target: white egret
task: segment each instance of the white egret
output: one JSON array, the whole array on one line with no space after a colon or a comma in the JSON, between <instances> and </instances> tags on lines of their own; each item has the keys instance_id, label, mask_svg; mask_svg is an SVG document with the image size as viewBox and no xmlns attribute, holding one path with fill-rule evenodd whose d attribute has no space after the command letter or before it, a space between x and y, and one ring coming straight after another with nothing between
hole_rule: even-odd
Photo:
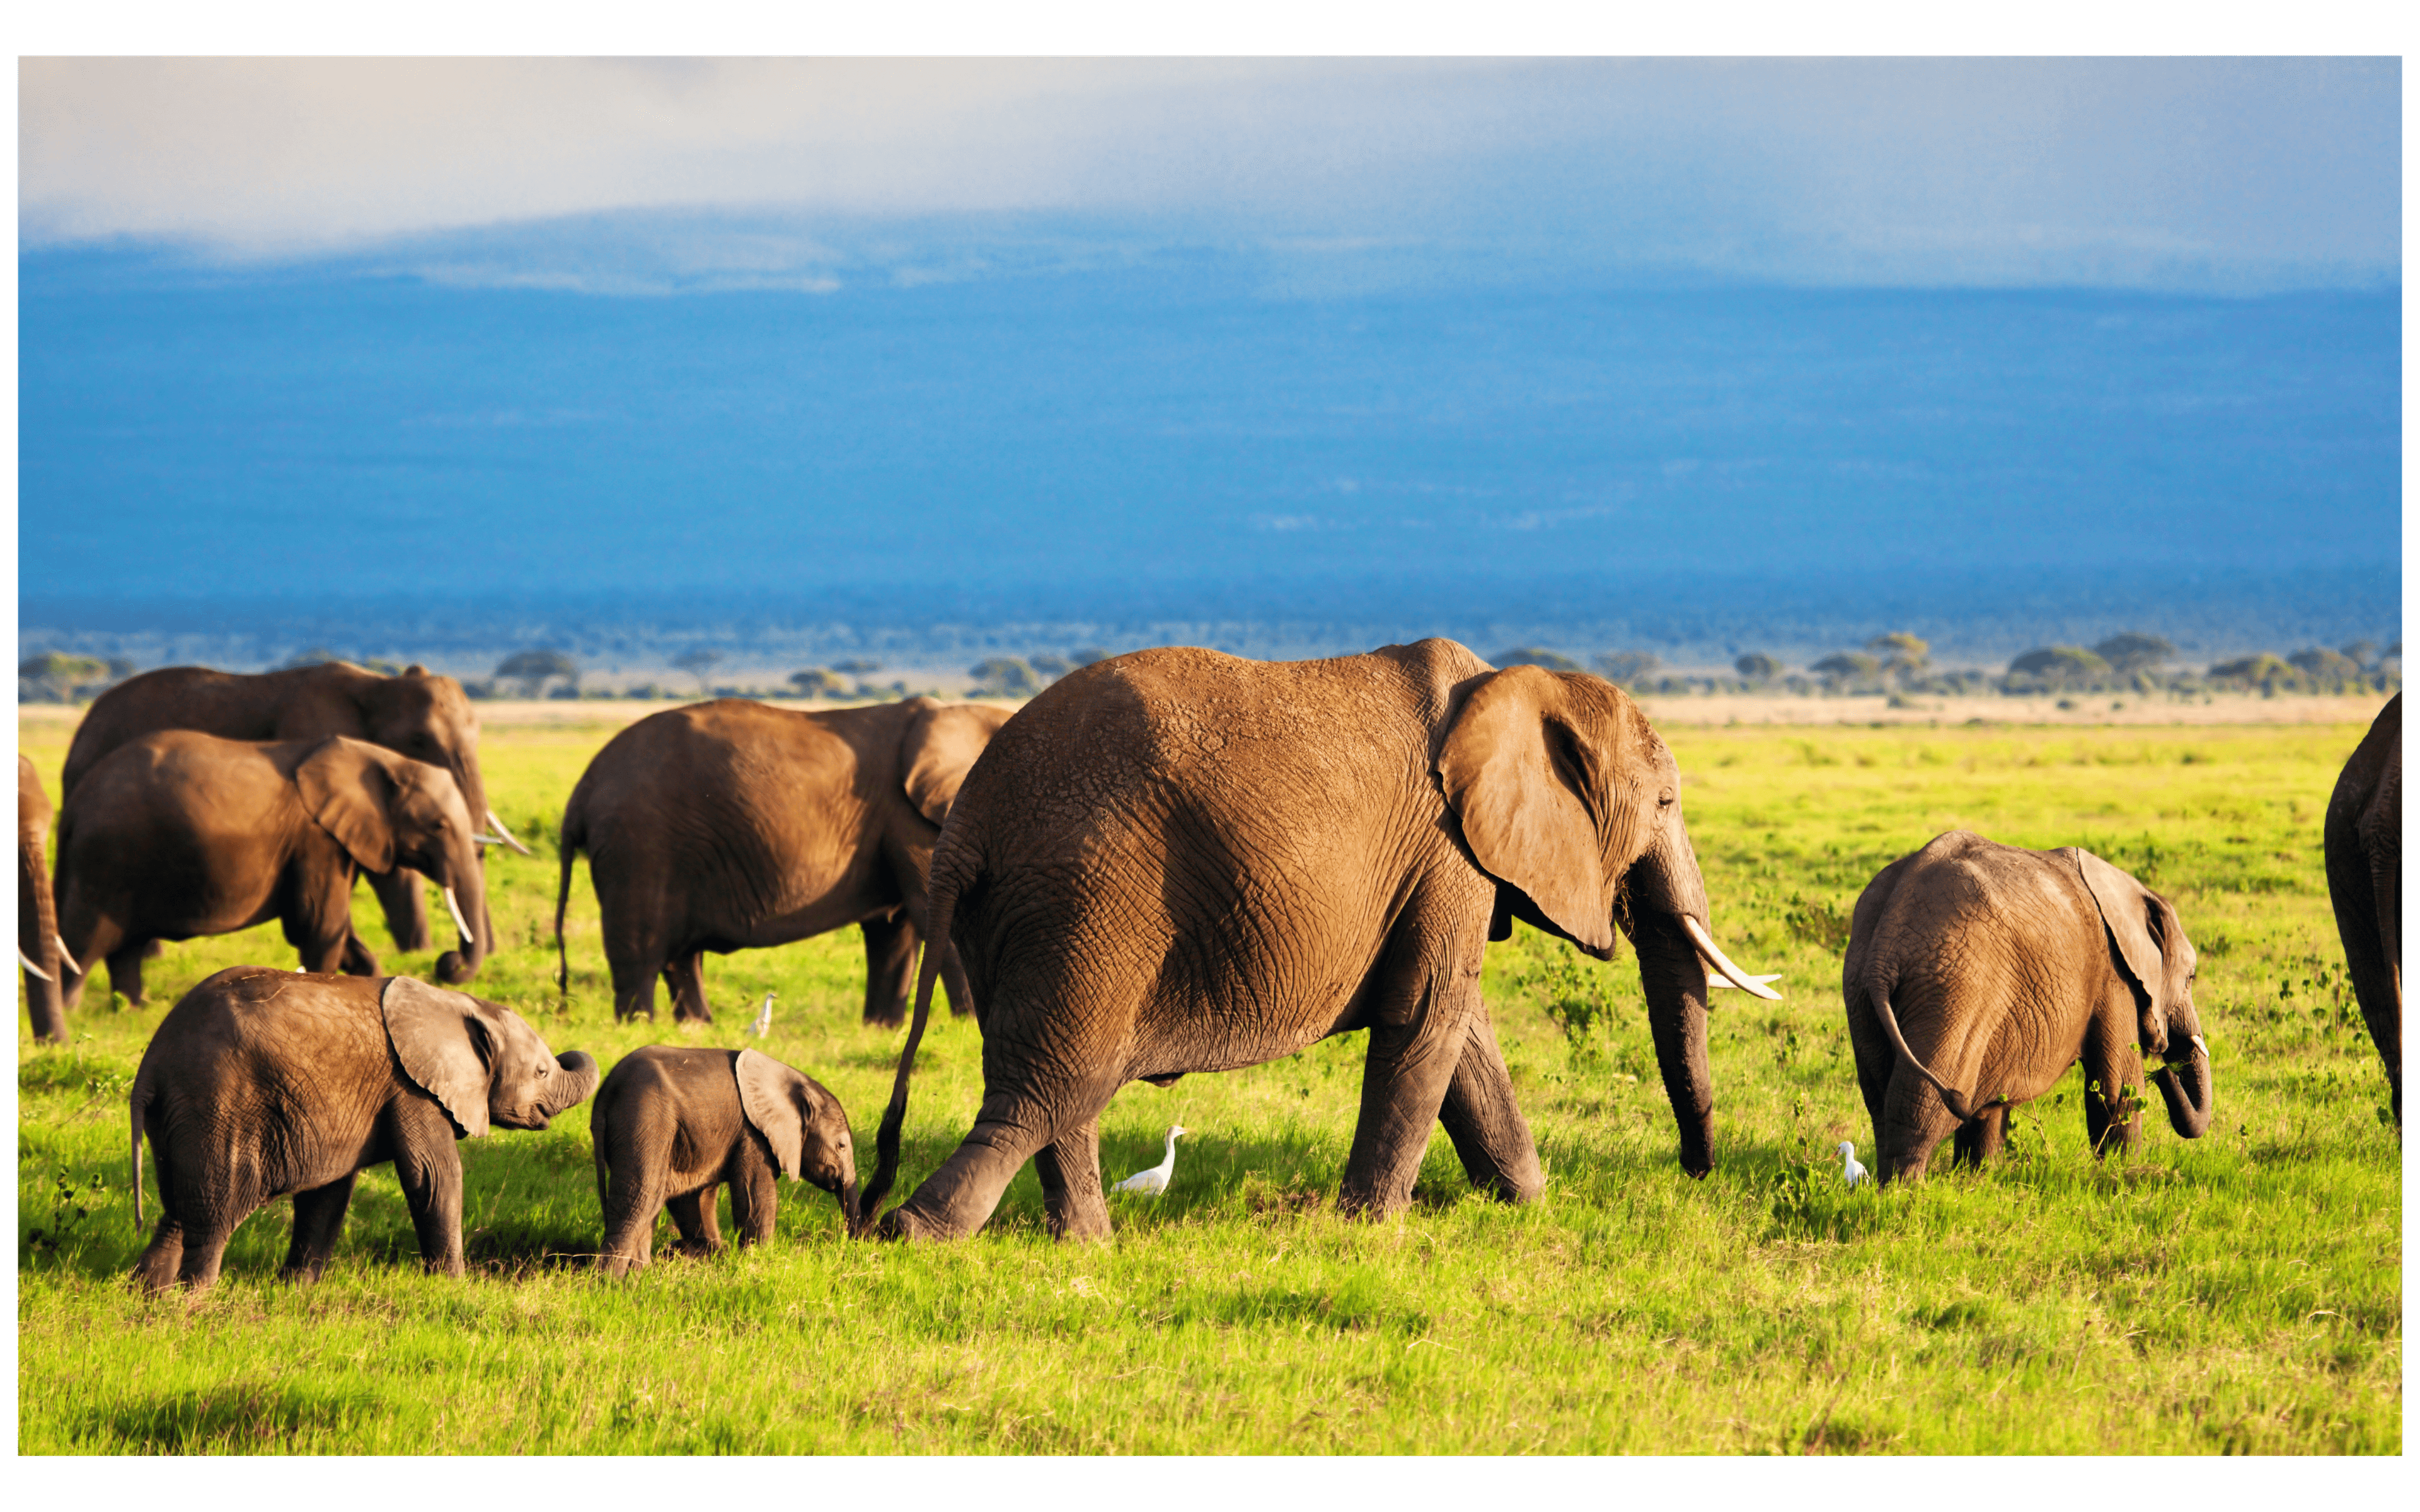
<instances>
[{"instance_id":1,"label":"white egret","mask_svg":"<svg viewBox=\"0 0 2420 1512\"><path fill-rule=\"evenodd\" d=\"M1854 1188L1861 1184L1870 1184L1871 1179L1868 1171L1854 1157L1853 1142L1843 1141L1836 1148L1844 1160L1844 1181L1847 1186Z\"/></svg>"},{"instance_id":2,"label":"white egret","mask_svg":"<svg viewBox=\"0 0 2420 1512\"><path fill-rule=\"evenodd\" d=\"M776 994L768 990L757 1013L750 1026L750 1032L756 1037L762 1038L768 1034L772 1017L772 1007Z\"/></svg>"},{"instance_id":3,"label":"white egret","mask_svg":"<svg viewBox=\"0 0 2420 1512\"><path fill-rule=\"evenodd\" d=\"M1172 1175L1177 1137L1189 1133L1180 1125L1172 1125L1168 1133L1165 1155L1162 1162L1157 1165L1137 1173L1116 1183L1110 1190L1156 1196L1165 1191Z\"/></svg>"}]
</instances>

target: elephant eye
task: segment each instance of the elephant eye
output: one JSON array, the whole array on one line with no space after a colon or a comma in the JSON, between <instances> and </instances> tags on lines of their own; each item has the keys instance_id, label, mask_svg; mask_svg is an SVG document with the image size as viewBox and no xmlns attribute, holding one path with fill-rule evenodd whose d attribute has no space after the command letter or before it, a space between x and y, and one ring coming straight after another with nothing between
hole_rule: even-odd
<instances>
[{"instance_id":1,"label":"elephant eye","mask_svg":"<svg viewBox=\"0 0 2420 1512\"><path fill-rule=\"evenodd\" d=\"M1672 790L1668 788L1660 791L1657 799L1658 807L1668 807L1675 801L1676 795Z\"/></svg>"}]
</instances>

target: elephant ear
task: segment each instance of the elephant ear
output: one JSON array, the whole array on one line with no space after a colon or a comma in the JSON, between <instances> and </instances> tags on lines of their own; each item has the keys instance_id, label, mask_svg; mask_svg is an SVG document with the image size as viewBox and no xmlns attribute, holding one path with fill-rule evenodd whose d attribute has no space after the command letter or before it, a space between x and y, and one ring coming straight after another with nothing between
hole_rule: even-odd
<instances>
[{"instance_id":1,"label":"elephant ear","mask_svg":"<svg viewBox=\"0 0 2420 1512\"><path fill-rule=\"evenodd\" d=\"M316 822L335 839L365 871L380 873L393 870L396 841L391 815L397 784L378 747L345 737L334 737L312 751L297 768L295 780L303 804Z\"/></svg>"},{"instance_id":2,"label":"elephant ear","mask_svg":"<svg viewBox=\"0 0 2420 1512\"><path fill-rule=\"evenodd\" d=\"M899 755L905 793L920 812L936 826L942 823L970 770L1011 711L986 705L923 701L928 704L912 717L903 733Z\"/></svg>"},{"instance_id":3,"label":"elephant ear","mask_svg":"<svg viewBox=\"0 0 2420 1512\"><path fill-rule=\"evenodd\" d=\"M2172 915L2163 918L2164 903L2131 876L2086 851L2070 847L2069 851L2097 904L2115 951L2128 974L2149 1000L2155 1011L2164 1012L2171 994L2164 939L2176 929Z\"/></svg>"},{"instance_id":4,"label":"elephant ear","mask_svg":"<svg viewBox=\"0 0 2420 1512\"><path fill-rule=\"evenodd\" d=\"M792 1068L752 1049L741 1049L733 1065L747 1122L765 1135L785 1178L801 1180L801 1157L809 1111L801 1103L806 1100L805 1078Z\"/></svg>"},{"instance_id":5,"label":"elephant ear","mask_svg":"<svg viewBox=\"0 0 2420 1512\"><path fill-rule=\"evenodd\" d=\"M1486 873L1524 892L1544 916L1576 943L1602 955L1613 949L1612 913L1616 882L1603 866L1598 832L1582 792L1598 759L1564 712L1569 697L1560 677L1525 664L1506 669L1478 682L1450 726L1435 764L1446 801L1457 816L1473 857Z\"/></svg>"},{"instance_id":6,"label":"elephant ear","mask_svg":"<svg viewBox=\"0 0 2420 1512\"><path fill-rule=\"evenodd\" d=\"M380 997L389 1041L406 1078L439 1103L458 1129L458 1137L482 1137L488 1133L491 1045L488 1006L466 994L441 989L407 977L392 978Z\"/></svg>"}]
</instances>

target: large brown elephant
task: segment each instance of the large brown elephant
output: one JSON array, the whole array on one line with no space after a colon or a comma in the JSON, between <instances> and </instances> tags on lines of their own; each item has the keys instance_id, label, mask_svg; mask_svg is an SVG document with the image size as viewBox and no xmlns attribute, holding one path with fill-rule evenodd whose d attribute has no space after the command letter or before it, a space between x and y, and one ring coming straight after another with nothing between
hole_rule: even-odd
<instances>
[{"instance_id":1,"label":"large brown elephant","mask_svg":"<svg viewBox=\"0 0 2420 1512\"><path fill-rule=\"evenodd\" d=\"M60 982L64 952L58 945L53 890L45 853L54 813L32 762L20 754L19 870L20 960L31 1026L37 1038L65 1042L68 1037Z\"/></svg>"},{"instance_id":2,"label":"large brown elephant","mask_svg":"<svg viewBox=\"0 0 2420 1512\"><path fill-rule=\"evenodd\" d=\"M244 1218L275 1196L292 1195L293 1226L285 1275L316 1281L334 1251L358 1170L392 1161L428 1271L462 1274L460 1139L485 1136L491 1126L537 1131L596 1089L599 1070L584 1052L555 1057L531 1025L505 1008L405 978L367 979L236 966L209 977L169 1010L146 1050L130 1094L132 1181L141 1227L143 1144L150 1141L163 1214L133 1275L148 1290L181 1282L198 1291L215 1282L226 1242Z\"/></svg>"},{"instance_id":3,"label":"large brown elephant","mask_svg":"<svg viewBox=\"0 0 2420 1512\"><path fill-rule=\"evenodd\" d=\"M501 841L529 855L490 809L477 756L479 720L459 682L413 664L397 675L380 675L341 661L256 674L240 674L195 667L164 668L139 674L103 692L77 728L63 771L62 807L100 762L131 740L166 730L191 730L240 741L287 741L346 735L445 769L459 788L475 825L490 825ZM431 948L431 924L423 881L409 869L369 875L397 949L409 951ZM354 969L375 971L374 960L365 947L354 953Z\"/></svg>"},{"instance_id":4,"label":"large brown elephant","mask_svg":"<svg viewBox=\"0 0 2420 1512\"><path fill-rule=\"evenodd\" d=\"M1517 665L1497 672L1459 643L1431 640L1329 660L1263 664L1196 648L1143 651L1083 668L1043 692L1001 732L960 792L932 862L933 937L953 939L966 963L984 1038L985 1097L968 1138L879 1227L890 1237L961 1237L983 1225L1025 1161L1035 1160L1052 1231L1066 1237L1109 1231L1097 1158L1097 1116L1123 1084L1264 1063L1349 1029L1370 1031L1360 1113L1342 1186L1344 1210L1381 1218L1404 1206L1432 1129L1441 1120L1474 1183L1513 1202L1539 1193L1544 1176L1479 991L1483 951L1519 918L1608 960L1619 930L1634 940L1662 1075L1679 1123L1682 1168L1701 1177L1714 1163L1704 1007L1711 974L1777 996L1730 965L1712 943L1707 897L1683 823L1676 763L1633 701L1600 678ZM931 993L927 968L861 1210L869 1214L892 1181L909 1073Z\"/></svg>"},{"instance_id":5,"label":"large brown elephant","mask_svg":"<svg viewBox=\"0 0 2420 1512\"><path fill-rule=\"evenodd\" d=\"M715 1206L720 1186L730 1184L734 1222L742 1246L768 1242L774 1232L779 1178L807 1181L837 1196L847 1229L858 1227L858 1189L849 1123L838 1098L807 1075L752 1049L736 1050L650 1045L621 1058L599 1088L589 1117L604 1228L598 1268L613 1275L650 1264L657 1216L669 1209L688 1254L711 1254L721 1248Z\"/></svg>"},{"instance_id":6,"label":"large brown elephant","mask_svg":"<svg viewBox=\"0 0 2420 1512\"><path fill-rule=\"evenodd\" d=\"M485 918L484 882L470 810L448 771L346 737L282 742L243 742L174 730L131 742L96 765L61 810L55 882L62 940L70 954L63 984L66 1006L74 1008L94 963L106 959L113 987L132 1002L142 1002L141 952L147 941L228 933L278 918L308 971L376 975L374 959L362 970L349 924L355 871L419 870L443 887L460 934L458 949L439 957L437 974L451 984L473 979L491 944L469 920Z\"/></svg>"},{"instance_id":7,"label":"large brown elephant","mask_svg":"<svg viewBox=\"0 0 2420 1512\"><path fill-rule=\"evenodd\" d=\"M996 706L921 699L824 713L783 710L747 700L719 700L652 715L619 733L593 759L567 802L563 822L556 935L560 956L574 854L588 851L618 1019L655 1012L655 979L664 976L679 1020L711 1022L702 974L702 952L775 947L853 923L861 925L868 960L865 1021L892 1026L904 1020L932 850L959 785L1010 712ZM953 953L940 956L954 1003L964 1013L970 1000ZM567 956L559 983L568 991Z\"/></svg>"},{"instance_id":8,"label":"large brown elephant","mask_svg":"<svg viewBox=\"0 0 2420 1512\"><path fill-rule=\"evenodd\" d=\"M2387 703L2345 766L2332 795L2324 824L2325 861L2332 903L2357 1002L2388 1076L2394 1118L2400 1125L2401 1009L2399 931L2400 753L2400 692Z\"/></svg>"},{"instance_id":9,"label":"large brown elephant","mask_svg":"<svg viewBox=\"0 0 2420 1512\"><path fill-rule=\"evenodd\" d=\"M1978 1165L2000 1149L2010 1108L2040 1096L2079 1058L2087 1076L2083 1106L2096 1153L2134 1146L2140 1134L2133 1097L2149 1057L2165 1062L2152 1073L2177 1134L2198 1139L2211 1118L2211 1065L2191 993L2198 959L2172 905L2128 874L2079 848L2030 851L1952 830L1883 870L1856 902L1841 981L1863 1098L1873 1121L1878 1180L1922 1177L1940 1140L1955 1133L1957 1158Z\"/></svg>"}]
</instances>

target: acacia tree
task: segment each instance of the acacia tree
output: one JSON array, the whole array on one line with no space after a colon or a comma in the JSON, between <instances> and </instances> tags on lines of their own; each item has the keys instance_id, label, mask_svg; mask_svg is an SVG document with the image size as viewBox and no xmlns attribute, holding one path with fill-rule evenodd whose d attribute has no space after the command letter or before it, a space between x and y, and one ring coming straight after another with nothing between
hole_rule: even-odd
<instances>
[{"instance_id":1,"label":"acacia tree","mask_svg":"<svg viewBox=\"0 0 2420 1512\"><path fill-rule=\"evenodd\" d=\"M522 699L536 699L546 682L559 678L565 680L576 689L581 673L578 664L566 655L557 650L532 648L510 655L497 665L493 675L499 680L518 683Z\"/></svg>"},{"instance_id":2,"label":"acacia tree","mask_svg":"<svg viewBox=\"0 0 2420 1512\"><path fill-rule=\"evenodd\" d=\"M1768 683L1780 674L1783 666L1776 659L1762 653L1747 653L1737 657L1733 663L1734 669L1742 678L1754 686Z\"/></svg>"},{"instance_id":3,"label":"acacia tree","mask_svg":"<svg viewBox=\"0 0 2420 1512\"><path fill-rule=\"evenodd\" d=\"M672 658L671 665L675 669L689 673L697 679L701 697L708 691L706 673L723 660L723 654L720 649L704 646L694 646Z\"/></svg>"},{"instance_id":4,"label":"acacia tree","mask_svg":"<svg viewBox=\"0 0 2420 1512\"><path fill-rule=\"evenodd\" d=\"M2098 642L2091 650L2121 676L2152 668L2175 655L2175 647L2161 637L2138 632L2123 632Z\"/></svg>"}]
</instances>

